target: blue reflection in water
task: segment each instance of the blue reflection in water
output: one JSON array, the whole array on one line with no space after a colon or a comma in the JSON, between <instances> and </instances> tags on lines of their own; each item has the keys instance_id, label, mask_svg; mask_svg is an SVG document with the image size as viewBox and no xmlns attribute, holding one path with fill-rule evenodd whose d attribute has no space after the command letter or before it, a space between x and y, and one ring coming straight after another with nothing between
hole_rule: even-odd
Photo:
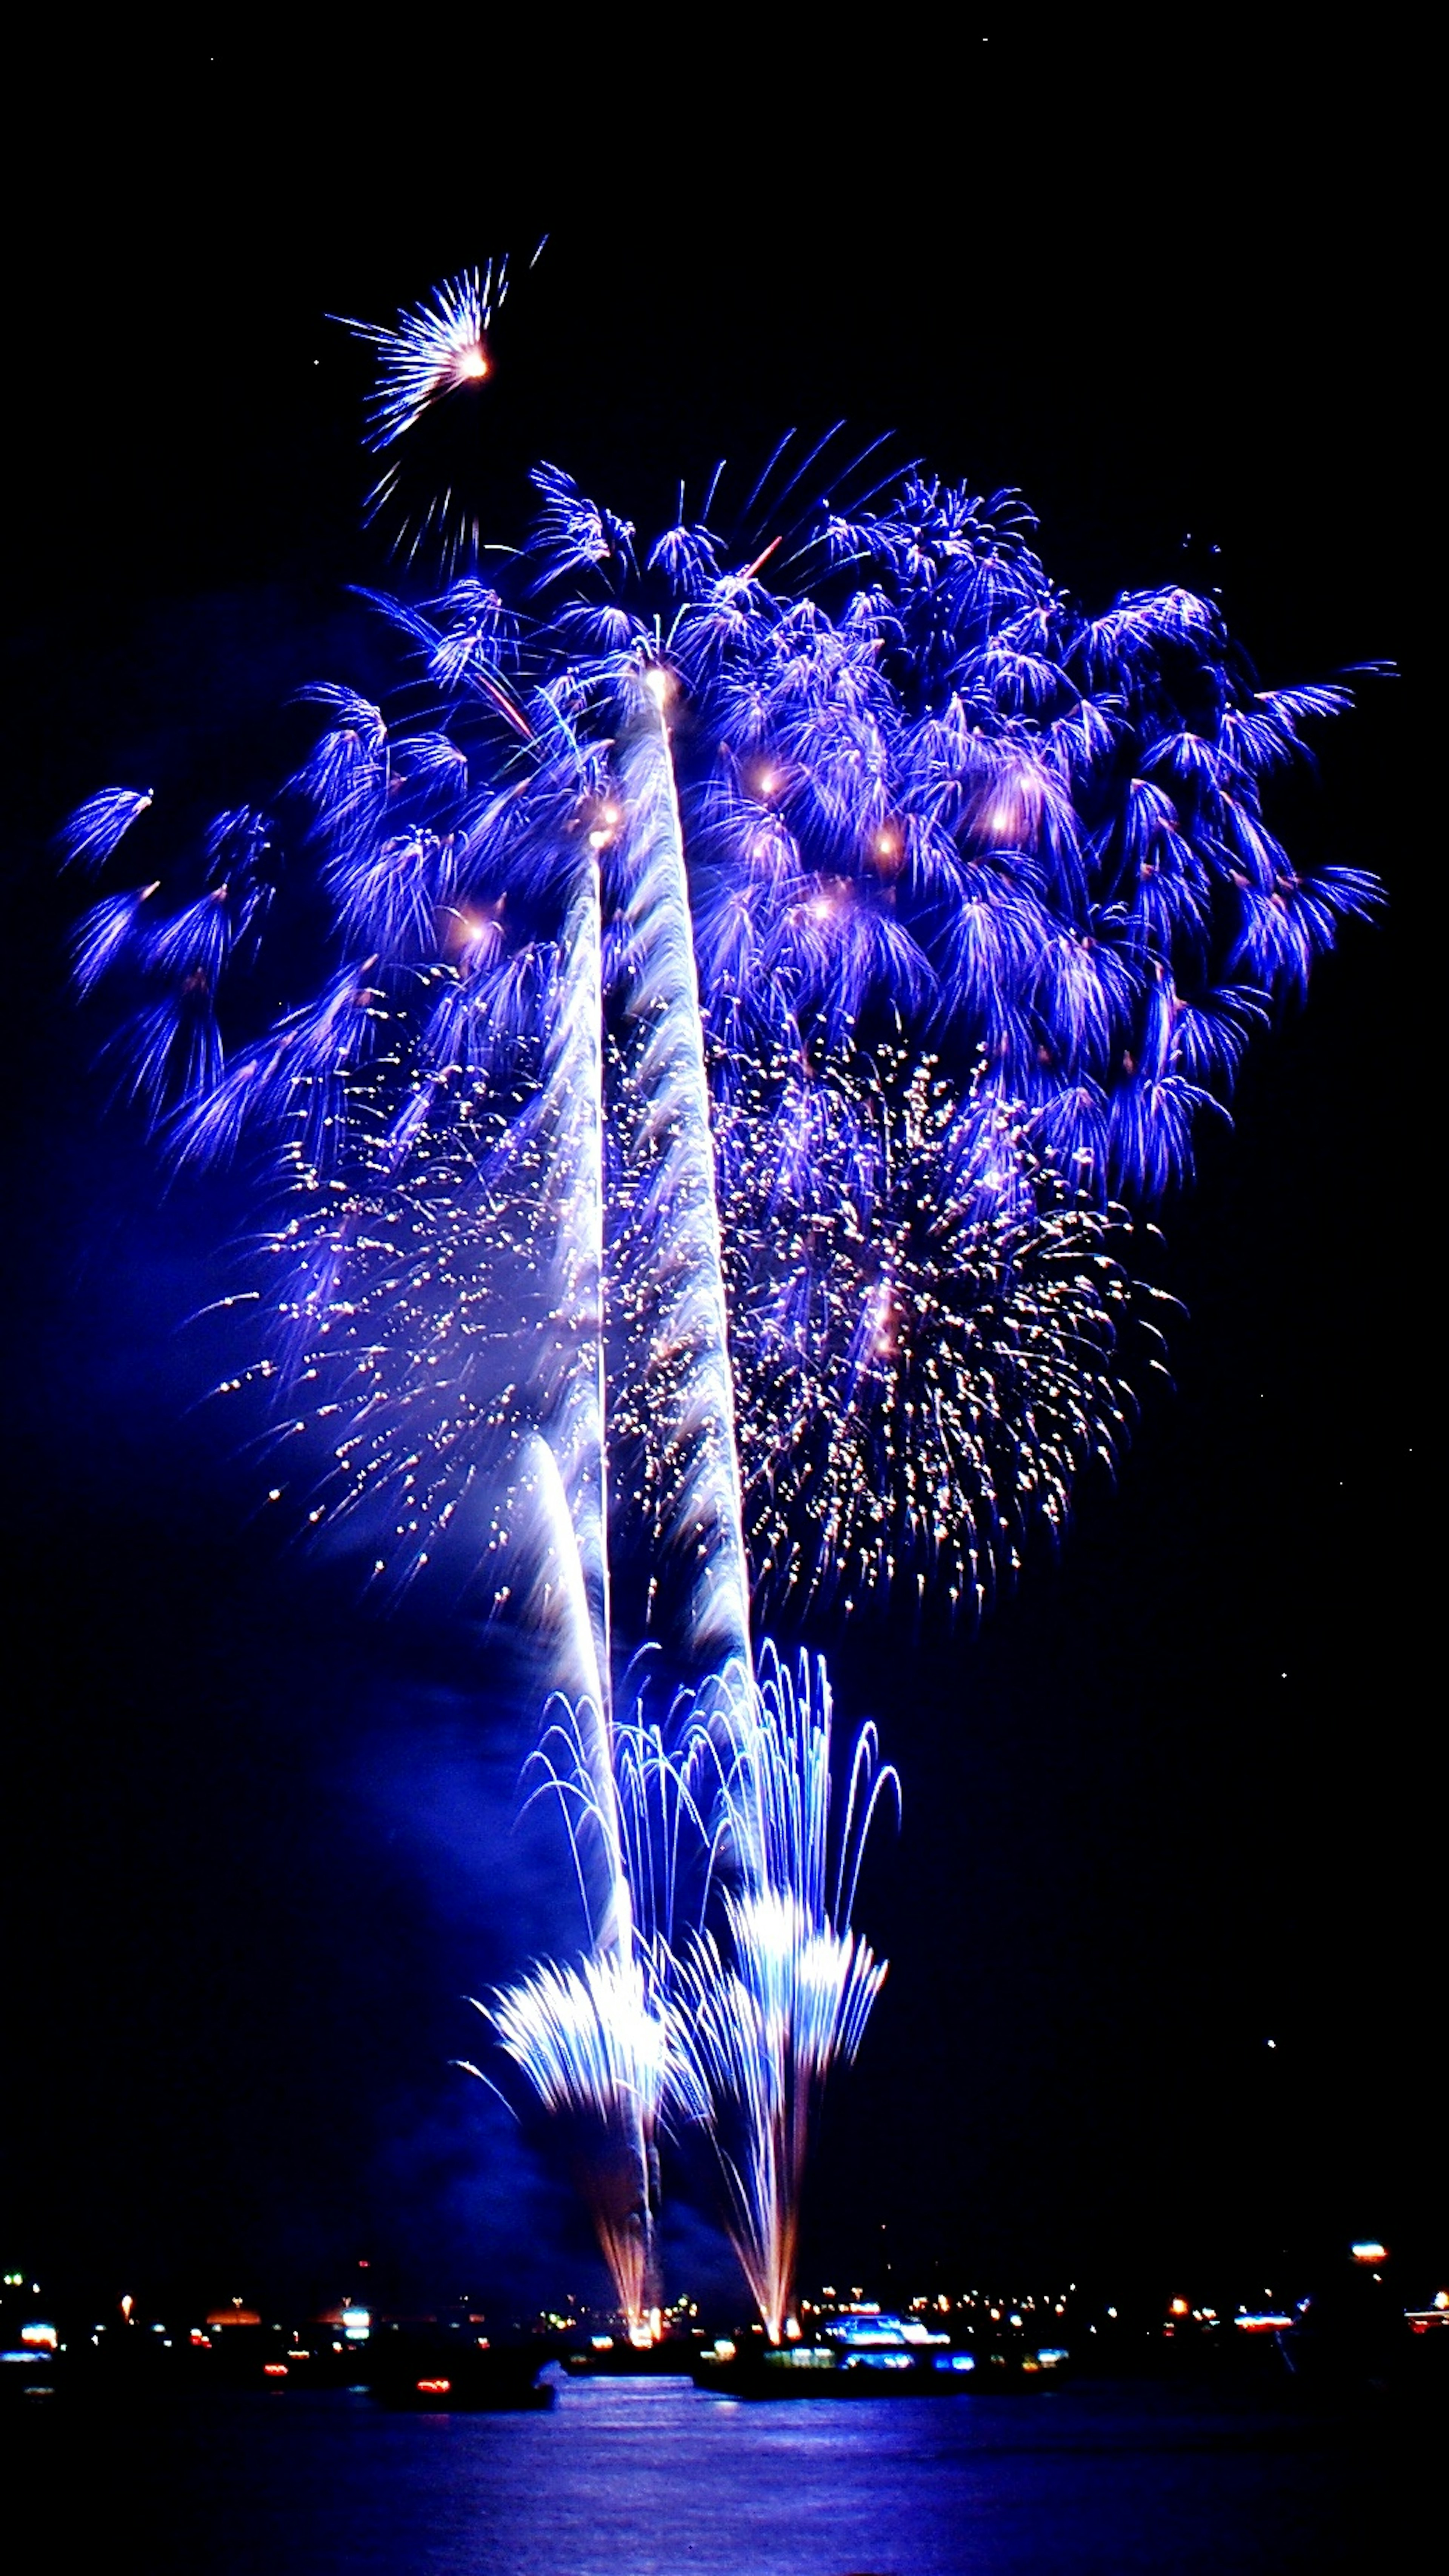
<instances>
[{"instance_id":1,"label":"blue reflection in water","mask_svg":"<svg viewBox=\"0 0 1449 2576\"><path fill-rule=\"evenodd\" d=\"M159 2408L128 2425L109 2474L97 2479L108 2427L57 2417L37 2434L32 2466L45 2480L42 2526L58 2541L56 2498L88 2486L91 2511L144 2547L148 2576L199 2566L216 2576L530 2576L934 2576L1214 2576L1359 2567L1372 2456L1313 2421L1139 2388L1070 2388L1018 2399L962 2397L756 2405L699 2395L683 2380L570 2382L547 2414L384 2416L362 2395L211 2398Z\"/></svg>"}]
</instances>

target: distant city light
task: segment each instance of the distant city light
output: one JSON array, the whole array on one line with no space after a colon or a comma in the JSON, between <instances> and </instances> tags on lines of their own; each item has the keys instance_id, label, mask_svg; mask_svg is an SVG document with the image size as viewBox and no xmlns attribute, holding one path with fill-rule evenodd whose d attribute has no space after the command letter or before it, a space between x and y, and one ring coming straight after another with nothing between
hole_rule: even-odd
<instances>
[{"instance_id":1,"label":"distant city light","mask_svg":"<svg viewBox=\"0 0 1449 2576\"><path fill-rule=\"evenodd\" d=\"M344 2335L348 2341L359 2342L368 2339L371 2327L371 2313L367 2308L358 2306L345 2306L341 2312L341 2323Z\"/></svg>"},{"instance_id":2,"label":"distant city light","mask_svg":"<svg viewBox=\"0 0 1449 2576\"><path fill-rule=\"evenodd\" d=\"M1351 2257L1356 2264L1367 2267L1379 2266L1389 2258L1386 2246L1378 2240L1355 2241L1350 2248Z\"/></svg>"}]
</instances>

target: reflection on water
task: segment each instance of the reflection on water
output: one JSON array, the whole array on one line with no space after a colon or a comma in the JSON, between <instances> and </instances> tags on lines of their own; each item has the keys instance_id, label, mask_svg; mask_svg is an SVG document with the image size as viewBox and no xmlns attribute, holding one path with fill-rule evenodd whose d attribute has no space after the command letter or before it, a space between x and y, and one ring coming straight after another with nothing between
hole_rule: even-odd
<instances>
[{"instance_id":1,"label":"reflection on water","mask_svg":"<svg viewBox=\"0 0 1449 2576\"><path fill-rule=\"evenodd\" d=\"M1321 2423L1134 2388L1068 2388L1026 2398L957 2398L761 2406L701 2395L683 2380L569 2382L547 2414L388 2416L360 2395L210 2397L157 2408L128 2422L40 2412L14 2429L37 2487L38 2530L78 2543L77 2511L89 2513L85 2561L54 2551L47 2564L145 2564L149 2576L187 2567L218 2576L554 2576L944 2576L1228 2576L1357 2568L1375 2563L1353 2539L1375 2507L1377 2443Z\"/></svg>"}]
</instances>

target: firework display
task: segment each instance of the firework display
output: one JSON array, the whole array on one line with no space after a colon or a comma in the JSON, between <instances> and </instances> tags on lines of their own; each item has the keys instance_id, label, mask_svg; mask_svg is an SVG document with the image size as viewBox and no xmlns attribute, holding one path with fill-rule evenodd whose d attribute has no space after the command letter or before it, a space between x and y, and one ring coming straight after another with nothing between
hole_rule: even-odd
<instances>
[{"instance_id":1,"label":"firework display","mask_svg":"<svg viewBox=\"0 0 1449 2576\"><path fill-rule=\"evenodd\" d=\"M243 1163L264 1209L262 1253L237 1301L267 1321L228 1383L266 1393L272 1504L353 1542L387 1592L443 1566L459 1595L548 1639L561 1689L536 1760L567 1825L589 1929L578 1965L542 1964L480 2006L503 2053L570 2130L622 2309L636 2332L657 2303L658 2151L671 2123L710 2140L732 2241L770 2336L789 2318L806 2149L827 2072L855 2054L885 1971L850 1925L866 1829L893 1776L859 1737L830 1864L832 1715L824 1667L783 1665L757 1634L905 1598L974 1616L1016 1570L1032 1527L1059 1535L1087 1462L1116 1455L1132 1413L1122 1327L1150 1331L1129 1257L1132 1218L1191 1176L1195 1122L1226 1104L1247 1039L1377 890L1358 870L1296 871L1264 813L1264 785L1349 698L1342 686L1262 690L1214 605L1176 587L1124 596L1093 618L1051 583L1014 494L983 499L915 471L873 487L785 444L730 525L686 512L651 541L544 464L527 541L423 600L372 598L403 656L397 713L330 681L309 691L322 731L267 806L227 809L190 849L164 856L164 798L107 788L71 817L63 857L105 883L75 936L76 984L110 1011L113 1056L178 1166ZM483 383L507 265L455 278L384 331L369 439L392 459L435 406ZM682 1692L664 1719L614 1676L646 1642L662 1647ZM278 985L313 997L273 1017Z\"/></svg>"}]
</instances>

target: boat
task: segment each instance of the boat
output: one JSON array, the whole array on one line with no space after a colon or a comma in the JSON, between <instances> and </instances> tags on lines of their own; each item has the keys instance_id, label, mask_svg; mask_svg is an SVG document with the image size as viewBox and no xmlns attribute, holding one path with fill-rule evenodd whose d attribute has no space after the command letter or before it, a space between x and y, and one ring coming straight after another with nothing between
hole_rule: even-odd
<instances>
[{"instance_id":1,"label":"boat","mask_svg":"<svg viewBox=\"0 0 1449 2576\"><path fill-rule=\"evenodd\" d=\"M667 2333L657 2340L639 2344L626 2334L598 2334L566 2346L558 2356L567 2378L690 2376L704 2341L698 2333Z\"/></svg>"},{"instance_id":2,"label":"boat","mask_svg":"<svg viewBox=\"0 0 1449 2576\"><path fill-rule=\"evenodd\" d=\"M953 2348L948 2337L931 2331L916 2319L877 2313L841 2315L824 2326L816 2338L797 2337L772 2346L753 2336L741 2343L723 2338L701 2353L692 2373L696 2387L721 2394L764 2400L816 2397L855 2398L951 2394L968 2385L976 2366L974 2355Z\"/></svg>"},{"instance_id":3,"label":"boat","mask_svg":"<svg viewBox=\"0 0 1449 2576\"><path fill-rule=\"evenodd\" d=\"M430 2325L385 2326L374 2335L366 2366L373 2399L392 2410L443 2412L546 2408L554 2401L552 2384L539 2385L539 2376L551 2354L537 2339L522 2343L498 2343L464 2330Z\"/></svg>"}]
</instances>

